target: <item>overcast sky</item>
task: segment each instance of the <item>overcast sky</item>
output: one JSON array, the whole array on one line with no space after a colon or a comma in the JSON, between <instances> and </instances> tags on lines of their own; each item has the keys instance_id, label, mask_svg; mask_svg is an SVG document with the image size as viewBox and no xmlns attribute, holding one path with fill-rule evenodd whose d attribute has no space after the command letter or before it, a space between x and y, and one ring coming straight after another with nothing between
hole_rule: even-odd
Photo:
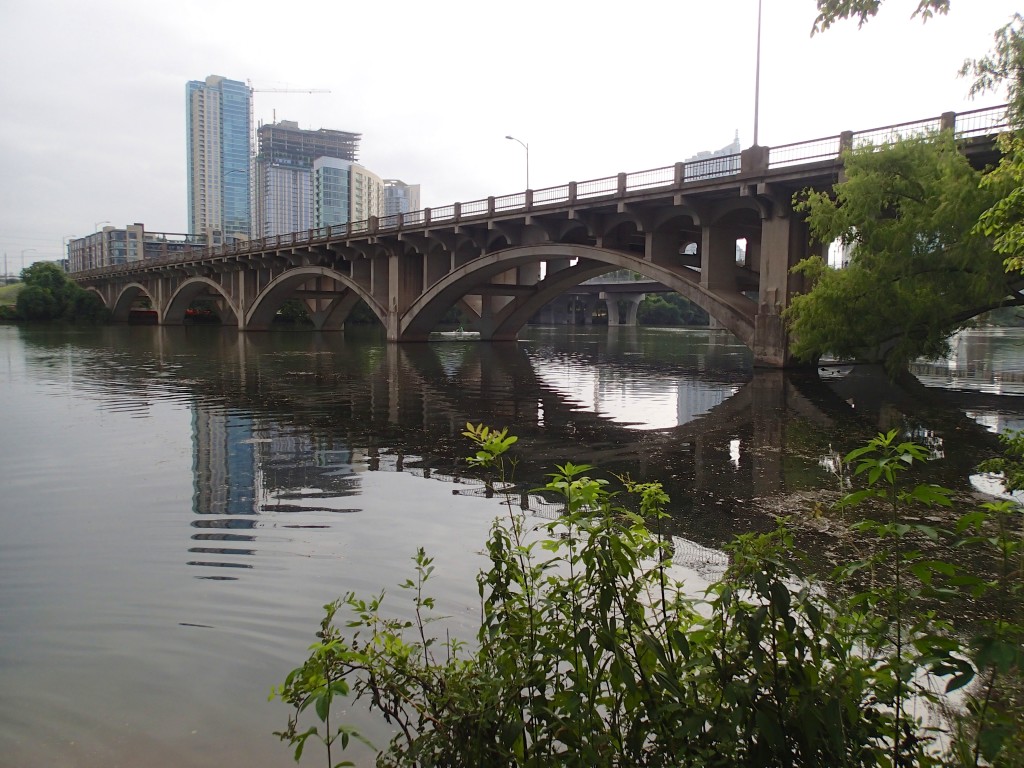
<instances>
[{"instance_id":1,"label":"overcast sky","mask_svg":"<svg viewBox=\"0 0 1024 768\"><path fill-rule=\"evenodd\" d=\"M530 144L530 186L538 188L664 166L730 143L737 129L744 148L753 141L757 0L563 0L391 2L336 0L177 0L165 3L134 0L1 0L0 5L0 254L7 254L11 273L31 261L60 258L64 237L90 234L99 222L144 223L148 231L186 232L185 82L217 74L262 88L327 89L329 94L254 93L255 122L291 119L303 126L362 132L360 163L381 176L421 184L423 205L438 205L519 191L525 187L525 151L506 134ZM1002 103L1002 93L968 101L968 81L956 77L963 60L989 52L994 30L1008 22L1020 0L952 0L952 13L925 23L908 20L918 0L886 0L878 17L860 30L848 22L811 38L815 0L763 0L759 144L771 146Z\"/></svg>"}]
</instances>

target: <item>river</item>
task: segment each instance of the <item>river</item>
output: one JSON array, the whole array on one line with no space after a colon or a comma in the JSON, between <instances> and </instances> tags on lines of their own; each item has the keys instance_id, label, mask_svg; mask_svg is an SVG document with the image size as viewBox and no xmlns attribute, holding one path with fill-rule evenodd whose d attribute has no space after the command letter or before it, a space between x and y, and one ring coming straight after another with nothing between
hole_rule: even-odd
<instances>
[{"instance_id":1,"label":"river","mask_svg":"<svg viewBox=\"0 0 1024 768\"><path fill-rule=\"evenodd\" d=\"M672 497L672 528L682 563L705 575L721 564L717 548L735 532L765 528L807 494L836 483L833 458L881 429L899 427L933 449L927 475L969 496L973 465L998 450L993 432L1020 427L1024 413L1024 330L971 331L958 336L951 361L914 365L924 388L900 392L869 371L828 366L815 375L752 370L750 353L724 331L620 328L526 328L519 344L449 343L389 346L374 332L318 335L301 331L246 335L219 328L118 327L81 330L0 326L0 766L282 766L292 764L289 751L271 733L283 727L289 710L266 695L305 656L324 604L349 589L368 595L404 580L419 545L437 558L433 591L454 632L470 638L479 609L474 578L489 524L501 509L464 470L466 421L506 426L519 436L521 503L537 515L550 513L542 498L527 493L557 461L589 462L637 478L662 480ZM384 732L363 709L348 714L378 740ZM392 589L394 612L409 610Z\"/></svg>"}]
</instances>

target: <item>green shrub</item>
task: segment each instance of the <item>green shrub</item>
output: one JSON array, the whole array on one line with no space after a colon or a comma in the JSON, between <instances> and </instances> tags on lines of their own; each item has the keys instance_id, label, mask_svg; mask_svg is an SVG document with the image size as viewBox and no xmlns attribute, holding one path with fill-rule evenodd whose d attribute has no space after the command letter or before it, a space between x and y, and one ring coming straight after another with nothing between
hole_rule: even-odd
<instances>
[{"instance_id":1,"label":"green shrub","mask_svg":"<svg viewBox=\"0 0 1024 768\"><path fill-rule=\"evenodd\" d=\"M972 642L962 642L931 614L916 611L917 598L951 592L953 581L939 589L937 579L954 576L959 586L979 592L993 585L926 557L909 546L914 536L939 536L937 531L899 519L909 504L948 504L947 492L933 486L902 487L901 473L924 456L924 449L888 433L847 457L869 486L847 498L847 503L884 502L890 519L860 526L878 542L877 555L842 569L847 578L873 568L884 582L842 600L832 598L801 576L785 524L768 534L744 534L727 547L732 564L701 598L689 595L671 570L671 545L660 533L668 499L659 484L624 481L620 496L588 466L561 465L541 491L564 504L563 516L534 530L508 498L505 518L495 521L487 545L489 568L478 576L482 621L473 645L438 636L433 599L426 595L434 564L421 548L414 557L414 576L401 585L416 610L414 621L386 617L383 592L367 600L350 593L328 605L309 658L272 693L294 707L286 729L277 735L292 744L297 761L311 738L326 745L328 765L359 733L330 719L335 696L366 700L397 732L378 755L378 765L668 766L938 766L942 747L908 704L938 700L929 683L944 679L949 690L966 686L980 673L986 683L968 690L962 727L948 733L947 763L1013 765L1014 723L1021 712L1004 683L1020 671L1020 625L1000 617ZM517 439L504 431L469 425L465 433L477 448L469 463L490 470L489 489L510 487L515 464L508 454ZM969 543L992 546L1012 569L1020 567L1019 528L989 539L974 534ZM991 509L964 517L960 532L989 525ZM1021 607L1006 580L1007 606Z\"/></svg>"}]
</instances>

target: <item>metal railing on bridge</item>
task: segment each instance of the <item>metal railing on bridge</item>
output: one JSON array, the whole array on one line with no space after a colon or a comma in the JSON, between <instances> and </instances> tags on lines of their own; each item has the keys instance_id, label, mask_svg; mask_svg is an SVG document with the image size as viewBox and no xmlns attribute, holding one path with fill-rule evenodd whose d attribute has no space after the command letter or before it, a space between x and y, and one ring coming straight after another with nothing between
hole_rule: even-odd
<instances>
[{"instance_id":1,"label":"metal railing on bridge","mask_svg":"<svg viewBox=\"0 0 1024 768\"><path fill-rule=\"evenodd\" d=\"M684 186L739 174L741 170L741 154L731 154L613 176L436 207L209 248L200 251L136 262L115 269L104 267L72 273L81 277L133 268L169 265L200 259L269 250L277 247L300 246L373 233L386 233L408 228L487 218L494 215L587 201L635 192ZM845 149L869 145L879 146L904 138L929 135L943 128L944 115L925 119L772 147L768 150L768 170L838 159ZM954 114L952 125L956 139L962 140L993 135L1010 128L1006 105Z\"/></svg>"}]
</instances>

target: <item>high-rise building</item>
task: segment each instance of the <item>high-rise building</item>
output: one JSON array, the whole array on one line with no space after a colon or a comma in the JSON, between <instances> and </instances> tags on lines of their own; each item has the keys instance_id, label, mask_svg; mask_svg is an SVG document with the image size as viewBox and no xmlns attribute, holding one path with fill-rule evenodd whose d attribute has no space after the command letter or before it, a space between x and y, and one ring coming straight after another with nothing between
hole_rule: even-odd
<instances>
[{"instance_id":1,"label":"high-rise building","mask_svg":"<svg viewBox=\"0 0 1024 768\"><path fill-rule=\"evenodd\" d=\"M384 183L384 215L395 215L401 213L407 213L420 210L421 206L420 195L420 185L409 185L397 179L386 179Z\"/></svg>"},{"instance_id":2,"label":"high-rise building","mask_svg":"<svg viewBox=\"0 0 1024 768\"><path fill-rule=\"evenodd\" d=\"M90 269L124 264L147 259L154 259L203 250L203 241L201 237L177 233L147 232L143 223L134 223L121 228L107 225L97 232L82 238L72 238L68 244L68 272L75 272Z\"/></svg>"},{"instance_id":3,"label":"high-rise building","mask_svg":"<svg viewBox=\"0 0 1024 768\"><path fill-rule=\"evenodd\" d=\"M252 236L252 173L251 169L252 91L245 83L214 75L203 81L189 81L186 86L189 234L204 236L209 246L248 239Z\"/></svg>"},{"instance_id":4,"label":"high-rise building","mask_svg":"<svg viewBox=\"0 0 1024 768\"><path fill-rule=\"evenodd\" d=\"M373 216L382 216L384 209L384 182L379 176L356 163L336 158L320 157L313 162L314 208L314 227L319 227L366 220Z\"/></svg>"},{"instance_id":5,"label":"high-rise building","mask_svg":"<svg viewBox=\"0 0 1024 768\"><path fill-rule=\"evenodd\" d=\"M313 190L312 169L263 162L258 157L256 163L255 226L254 237L261 238L310 229L313 222Z\"/></svg>"},{"instance_id":6,"label":"high-rise building","mask_svg":"<svg viewBox=\"0 0 1024 768\"><path fill-rule=\"evenodd\" d=\"M308 229L314 225L315 217L313 207L313 164L317 158L333 158L352 162L356 160L361 134L328 129L310 130L300 129L295 121L281 121L276 123L260 126L257 132L259 150L255 160L256 175L255 212L255 237L266 237Z\"/></svg>"}]
</instances>

